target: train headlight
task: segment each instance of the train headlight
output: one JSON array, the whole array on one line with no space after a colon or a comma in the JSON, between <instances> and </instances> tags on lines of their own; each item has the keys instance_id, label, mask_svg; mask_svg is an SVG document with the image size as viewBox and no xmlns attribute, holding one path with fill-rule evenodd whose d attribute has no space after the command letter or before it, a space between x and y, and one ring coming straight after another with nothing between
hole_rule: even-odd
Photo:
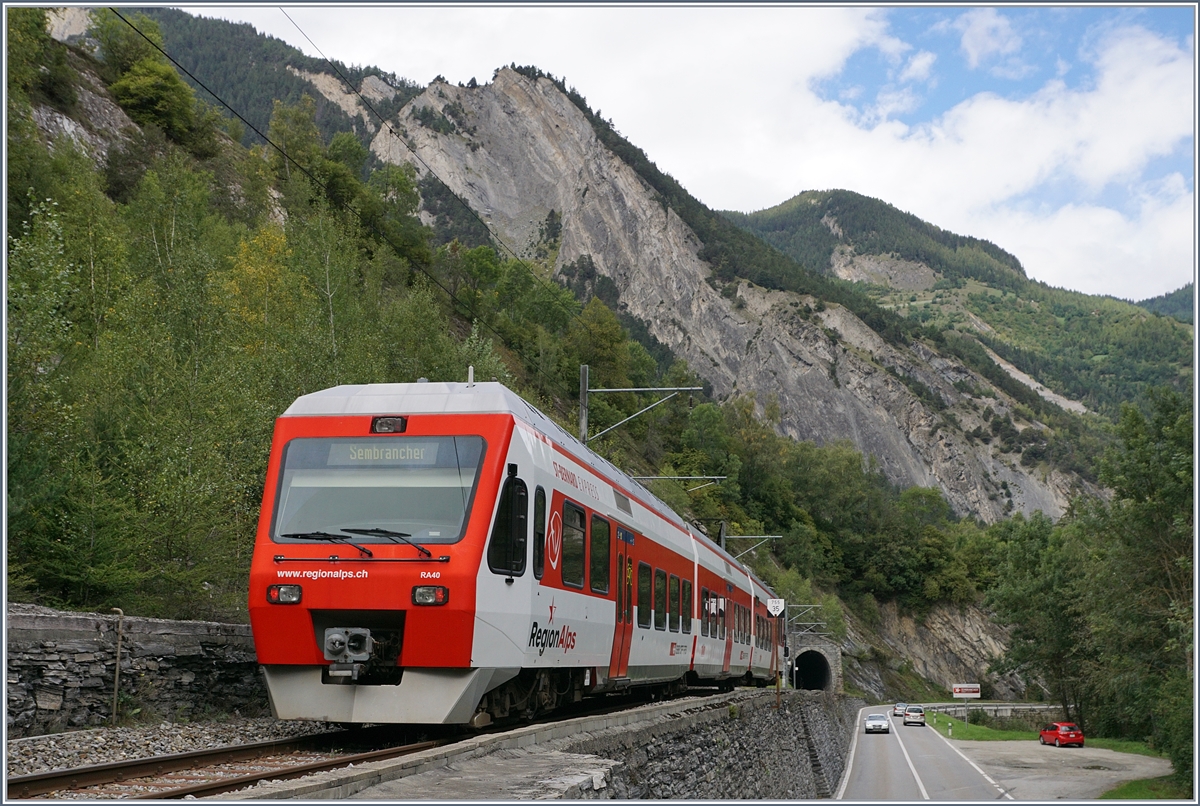
<instances>
[{"instance_id":1,"label":"train headlight","mask_svg":"<svg viewBox=\"0 0 1200 806\"><path fill-rule=\"evenodd\" d=\"M432 605L443 605L447 603L449 599L449 589L443 586L414 586L412 590L412 603L415 605L425 606Z\"/></svg>"},{"instance_id":2,"label":"train headlight","mask_svg":"<svg viewBox=\"0 0 1200 806\"><path fill-rule=\"evenodd\" d=\"M406 417L393 416L395 417L376 417L372 419L371 430L372 433L402 433L406 431Z\"/></svg>"},{"instance_id":3,"label":"train headlight","mask_svg":"<svg viewBox=\"0 0 1200 806\"><path fill-rule=\"evenodd\" d=\"M300 585L272 585L267 587L267 602L274 604L296 604L301 602L302 596L302 590Z\"/></svg>"}]
</instances>

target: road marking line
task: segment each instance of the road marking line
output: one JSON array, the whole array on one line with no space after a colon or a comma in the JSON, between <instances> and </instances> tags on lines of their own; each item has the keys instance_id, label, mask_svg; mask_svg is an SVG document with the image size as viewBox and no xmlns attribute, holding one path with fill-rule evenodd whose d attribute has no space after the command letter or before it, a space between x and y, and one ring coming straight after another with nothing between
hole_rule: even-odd
<instances>
[{"instance_id":1,"label":"road marking line","mask_svg":"<svg viewBox=\"0 0 1200 806\"><path fill-rule=\"evenodd\" d=\"M934 728L934 733L978 772L985 780L991 784L1006 798L1011 800L1014 799L1006 790L956 747L944 736Z\"/></svg>"},{"instance_id":2,"label":"road marking line","mask_svg":"<svg viewBox=\"0 0 1200 806\"><path fill-rule=\"evenodd\" d=\"M929 796L915 768L900 736L899 732L895 732L895 736L900 745L903 754L922 795L923 799L930 800ZM893 728L894 724L889 716L889 722Z\"/></svg>"},{"instance_id":3,"label":"road marking line","mask_svg":"<svg viewBox=\"0 0 1200 806\"><path fill-rule=\"evenodd\" d=\"M856 748L858 736L858 722L862 720L862 714L871 706L867 706L860 709L858 713L852 740L846 764L840 785L834 799L841 800L847 786L853 764Z\"/></svg>"}]
</instances>

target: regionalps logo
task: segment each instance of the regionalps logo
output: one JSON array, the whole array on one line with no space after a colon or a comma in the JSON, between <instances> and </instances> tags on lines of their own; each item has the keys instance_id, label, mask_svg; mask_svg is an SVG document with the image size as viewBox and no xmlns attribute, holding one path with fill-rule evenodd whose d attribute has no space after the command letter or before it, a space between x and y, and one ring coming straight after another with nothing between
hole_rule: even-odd
<instances>
[{"instance_id":1,"label":"regionalps logo","mask_svg":"<svg viewBox=\"0 0 1200 806\"><path fill-rule=\"evenodd\" d=\"M576 643L577 633L570 629L567 624L555 629L540 627L538 623L534 621L528 643L528 648L537 648L540 657L548 649L561 649L564 653L574 648Z\"/></svg>"}]
</instances>

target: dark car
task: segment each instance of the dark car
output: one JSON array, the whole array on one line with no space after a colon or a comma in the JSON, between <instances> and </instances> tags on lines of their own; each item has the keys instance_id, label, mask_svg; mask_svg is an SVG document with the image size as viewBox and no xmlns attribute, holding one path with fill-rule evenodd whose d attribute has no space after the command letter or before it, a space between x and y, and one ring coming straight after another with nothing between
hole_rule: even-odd
<instances>
[{"instance_id":1,"label":"dark car","mask_svg":"<svg viewBox=\"0 0 1200 806\"><path fill-rule=\"evenodd\" d=\"M1044 725L1040 732L1039 740L1042 745L1053 744L1057 747L1068 745L1084 746L1084 733L1076 724L1067 722L1057 722Z\"/></svg>"}]
</instances>

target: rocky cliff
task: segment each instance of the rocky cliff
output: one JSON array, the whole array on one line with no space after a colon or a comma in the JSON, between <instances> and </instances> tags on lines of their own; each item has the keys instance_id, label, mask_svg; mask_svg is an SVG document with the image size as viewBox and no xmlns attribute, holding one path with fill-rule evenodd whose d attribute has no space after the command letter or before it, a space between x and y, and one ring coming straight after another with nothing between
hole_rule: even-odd
<instances>
[{"instance_id":1,"label":"rocky cliff","mask_svg":"<svg viewBox=\"0 0 1200 806\"><path fill-rule=\"evenodd\" d=\"M957 682L979 682L990 699L1018 700L1026 697L1027 682L1015 674L995 674L988 671L991 664L1005 653L1009 637L1006 630L992 622L978 607L939 605L920 619L904 613L893 602L879 605L877 623L868 628L851 617L847 636L841 644L845 685L878 700L891 698L896 687L891 673L910 673L946 690Z\"/></svg>"},{"instance_id":2,"label":"rocky cliff","mask_svg":"<svg viewBox=\"0 0 1200 806\"><path fill-rule=\"evenodd\" d=\"M550 210L562 217L557 269L587 254L599 273L615 281L622 309L646 323L651 333L710 383L719 399L753 392L761 403L774 395L783 409L779 430L796 438L823 443L845 439L876 460L894 483L940 487L958 513L992 521L1010 512L1042 510L1055 518L1064 511L1077 480L1054 472L1024 467L992 446L969 444L963 433L1012 411L1012 401L962 364L918 343L907 348L887 344L848 310L789 292L771 291L743 282L733 295L722 295L709 281L712 268L697 256L702 244L675 212L657 200L649 185L598 141L586 117L549 79L534 80L502 68L489 84L466 88L436 81L375 136L371 150L386 162L412 162L421 174L430 169L486 220L493 232L518 254L529 253ZM929 404L933 395L946 404L940 412ZM962 387L983 391L987 399L962 392ZM429 126L429 120L444 120L455 125ZM1019 423L1019 427L1040 428L1038 423Z\"/></svg>"}]
</instances>

